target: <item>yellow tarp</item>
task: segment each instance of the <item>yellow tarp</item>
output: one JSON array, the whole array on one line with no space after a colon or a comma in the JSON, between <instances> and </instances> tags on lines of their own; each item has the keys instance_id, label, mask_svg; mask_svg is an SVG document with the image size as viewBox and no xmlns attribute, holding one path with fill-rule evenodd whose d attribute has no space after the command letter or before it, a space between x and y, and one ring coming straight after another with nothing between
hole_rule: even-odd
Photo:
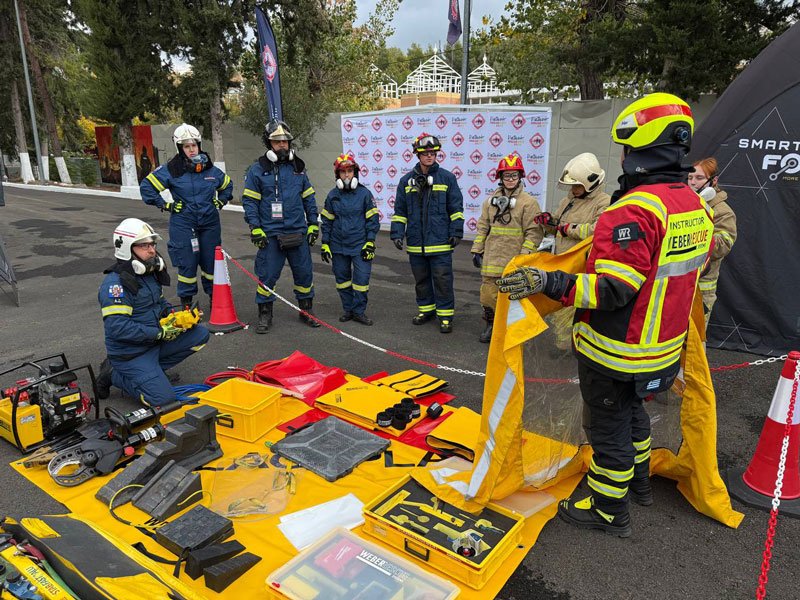
<instances>
[{"instance_id":1,"label":"yellow tarp","mask_svg":"<svg viewBox=\"0 0 800 600\"><path fill-rule=\"evenodd\" d=\"M351 492L366 504L389 488L423 460L426 452L391 440L391 464L387 456L360 465L349 475L333 483L304 470L300 476L296 495L292 498L284 512L289 513L340 497ZM235 537L250 551L263 559L220 595L204 587L203 579L191 580L182 572L179 579L205 598L236 598L241 600L266 597L264 581L268 574L280 567L298 553L278 529L279 515L234 520ZM78 517L92 522L128 543L143 542L149 551L170 559L175 558L154 541L132 527L122 524L113 518L104 504L94 498L95 493L110 477L96 478L76 487L71 488L56 486L44 468L26 470L18 460L11 464L13 468L65 506ZM482 590L478 591L463 586L460 598L480 600L495 597L532 547L545 523L554 516L557 507L553 504L532 517L525 520L522 547L516 548ZM221 462L252 451L267 452L266 442L276 442L285 435L274 429L257 442L249 443L218 436L225 454ZM292 398L282 396L280 422L288 421L308 410L308 406ZM135 523L147 521L147 515L128 504L119 508L116 514ZM558 498L567 497L579 480L575 477L547 490ZM427 568L423 562L402 553L404 558L441 577L447 578L446 574ZM213 472L201 471L204 490L212 489ZM369 537L358 528L354 531L374 543L381 544L377 539ZM171 566L156 565L166 573L171 573ZM392 549L399 556L401 551Z\"/></svg>"},{"instance_id":2,"label":"yellow tarp","mask_svg":"<svg viewBox=\"0 0 800 600\"><path fill-rule=\"evenodd\" d=\"M525 397L523 350L526 343L545 331L547 327L543 317L562 306L540 294L518 301L510 301L507 295L500 293L496 307L493 337L488 356L483 401L480 437L476 447L473 470L464 472L436 468L435 464L414 470L413 477L445 501L475 512L491 500L499 500L523 488L530 469L536 464L548 464L553 454L552 442L542 443L532 439L522 426ZM737 527L744 516L732 508L727 491L719 475L716 456L716 418L715 397L702 341L704 328L702 314L694 309L683 357L685 387L682 391L681 424L682 443L677 455L664 448L653 449L651 472L678 480L678 488L697 510L731 527ZM560 270L573 273L583 273L591 242L589 238L562 255L543 253L515 257L506 268L506 273L522 266L535 266L547 270ZM590 452L573 449L571 454L561 445L556 452L561 456L571 456L545 484L551 485L587 469Z\"/></svg>"}]
</instances>

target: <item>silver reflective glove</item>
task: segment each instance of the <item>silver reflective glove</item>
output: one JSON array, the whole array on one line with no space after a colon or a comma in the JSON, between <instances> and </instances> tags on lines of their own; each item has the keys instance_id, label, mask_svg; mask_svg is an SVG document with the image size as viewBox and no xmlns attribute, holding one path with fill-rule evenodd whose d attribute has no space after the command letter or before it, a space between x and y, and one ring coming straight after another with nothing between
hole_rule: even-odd
<instances>
[{"instance_id":1,"label":"silver reflective glove","mask_svg":"<svg viewBox=\"0 0 800 600\"><path fill-rule=\"evenodd\" d=\"M547 282L548 272L534 267L522 267L496 281L500 292L508 293L511 300L518 300L534 294L543 292Z\"/></svg>"}]
</instances>

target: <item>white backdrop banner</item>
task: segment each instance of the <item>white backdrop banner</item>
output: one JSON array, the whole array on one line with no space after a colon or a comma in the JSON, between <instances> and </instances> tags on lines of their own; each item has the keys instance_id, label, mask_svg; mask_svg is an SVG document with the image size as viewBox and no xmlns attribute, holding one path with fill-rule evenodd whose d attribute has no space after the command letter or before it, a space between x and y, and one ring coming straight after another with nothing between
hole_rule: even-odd
<instances>
[{"instance_id":1,"label":"white backdrop banner","mask_svg":"<svg viewBox=\"0 0 800 600\"><path fill-rule=\"evenodd\" d=\"M482 203L497 187L495 176L496 167L503 157L515 151L521 156L526 174L525 189L538 199L541 207L546 205L546 177L548 164L551 112L547 109L530 110L480 111L471 106L469 112L402 112L388 111L341 116L343 151L353 153L360 167L360 181L372 191L379 209L382 229L389 229L398 180L415 166L417 160L411 149L412 140L423 132L435 135L441 140L442 149L437 160L443 167L455 174L464 197L465 239L472 239L475 235Z\"/></svg>"}]
</instances>

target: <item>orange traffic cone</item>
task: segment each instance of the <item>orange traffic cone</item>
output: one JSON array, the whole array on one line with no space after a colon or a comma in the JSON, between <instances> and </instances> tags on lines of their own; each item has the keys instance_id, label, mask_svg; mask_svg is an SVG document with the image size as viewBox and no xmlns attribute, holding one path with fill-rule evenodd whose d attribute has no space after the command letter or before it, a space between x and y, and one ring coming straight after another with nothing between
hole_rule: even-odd
<instances>
[{"instance_id":1,"label":"orange traffic cone","mask_svg":"<svg viewBox=\"0 0 800 600\"><path fill-rule=\"evenodd\" d=\"M217 246L215 250L214 282L213 289L213 298L211 314L207 327L212 333L227 333L244 328L244 323L240 322L237 317L233 300L231 286L226 261L221 247Z\"/></svg>"},{"instance_id":2,"label":"orange traffic cone","mask_svg":"<svg viewBox=\"0 0 800 600\"><path fill-rule=\"evenodd\" d=\"M726 476L728 489L731 495L748 506L770 510L775 490L780 460L786 429L787 418L793 389L797 364L800 359L800 352L794 351L789 353L783 369L754 455L747 469L736 468L728 470ZM800 518L800 396L795 401L789 432L788 449L785 460L781 493L780 512L785 515Z\"/></svg>"}]
</instances>

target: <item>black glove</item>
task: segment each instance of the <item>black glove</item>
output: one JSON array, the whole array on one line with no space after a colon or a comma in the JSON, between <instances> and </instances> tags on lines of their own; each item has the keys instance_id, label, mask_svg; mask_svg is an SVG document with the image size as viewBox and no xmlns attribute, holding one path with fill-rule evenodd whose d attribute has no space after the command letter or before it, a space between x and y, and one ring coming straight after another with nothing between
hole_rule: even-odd
<instances>
[{"instance_id":1,"label":"black glove","mask_svg":"<svg viewBox=\"0 0 800 600\"><path fill-rule=\"evenodd\" d=\"M250 238L252 243L258 248L261 249L265 248L268 244L268 238L265 233L259 226L255 228L251 229L251 234Z\"/></svg>"},{"instance_id":2,"label":"black glove","mask_svg":"<svg viewBox=\"0 0 800 600\"><path fill-rule=\"evenodd\" d=\"M554 300L558 301L566 294L576 277L562 271L554 271L550 272L534 267L522 267L495 281L501 293L509 293L509 299L518 300L533 294L542 293Z\"/></svg>"},{"instance_id":3,"label":"black glove","mask_svg":"<svg viewBox=\"0 0 800 600\"><path fill-rule=\"evenodd\" d=\"M479 253L472 253L472 262L474 266L474 267L479 269L482 267L483 255Z\"/></svg>"},{"instance_id":4,"label":"black glove","mask_svg":"<svg viewBox=\"0 0 800 600\"><path fill-rule=\"evenodd\" d=\"M307 241L309 246L314 246L315 243L319 236L319 226L313 224L308 226L307 233Z\"/></svg>"},{"instance_id":5,"label":"black glove","mask_svg":"<svg viewBox=\"0 0 800 600\"><path fill-rule=\"evenodd\" d=\"M329 245L324 242L321 246L321 257L324 263L330 263L332 258L332 254L330 250Z\"/></svg>"},{"instance_id":6,"label":"black glove","mask_svg":"<svg viewBox=\"0 0 800 600\"><path fill-rule=\"evenodd\" d=\"M375 244L371 241L367 241L363 246L361 250L361 259L368 262L373 260L375 256Z\"/></svg>"},{"instance_id":7,"label":"black glove","mask_svg":"<svg viewBox=\"0 0 800 600\"><path fill-rule=\"evenodd\" d=\"M176 214L180 213L182 210L184 205L182 199L178 198L174 198L172 202L165 203L161 209L163 213L164 211Z\"/></svg>"},{"instance_id":8,"label":"black glove","mask_svg":"<svg viewBox=\"0 0 800 600\"><path fill-rule=\"evenodd\" d=\"M460 242L460 238L458 237L449 237L448 242L451 247L451 248L455 248Z\"/></svg>"},{"instance_id":9,"label":"black glove","mask_svg":"<svg viewBox=\"0 0 800 600\"><path fill-rule=\"evenodd\" d=\"M403 250L403 243L404 243L402 238L398 239L394 239L393 242L395 246L398 250Z\"/></svg>"}]
</instances>

